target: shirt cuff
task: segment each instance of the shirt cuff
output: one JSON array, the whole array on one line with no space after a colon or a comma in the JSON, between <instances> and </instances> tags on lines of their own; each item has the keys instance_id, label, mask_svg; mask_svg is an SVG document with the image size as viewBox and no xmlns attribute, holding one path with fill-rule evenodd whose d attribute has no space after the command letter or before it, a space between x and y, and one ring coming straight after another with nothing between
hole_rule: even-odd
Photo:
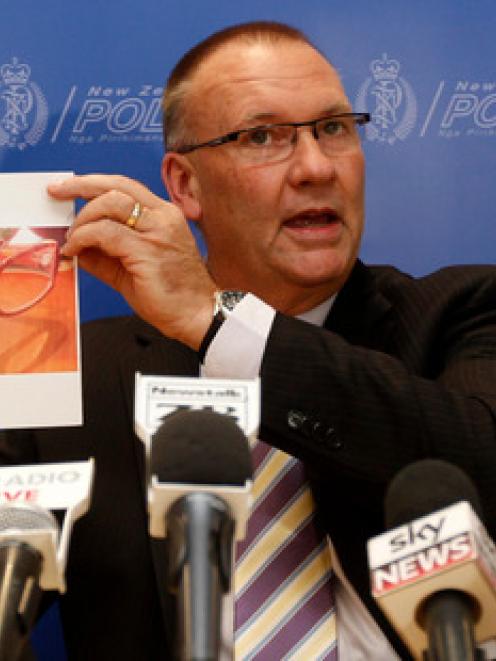
<instances>
[{"instance_id":1,"label":"shirt cuff","mask_svg":"<svg viewBox=\"0 0 496 661\"><path fill-rule=\"evenodd\" d=\"M204 363L201 369L201 374L206 377L251 379L259 375L263 355L268 337L275 315L275 310L252 294L247 294L236 306L233 311L224 322L210 344L206 353Z\"/></svg>"}]
</instances>

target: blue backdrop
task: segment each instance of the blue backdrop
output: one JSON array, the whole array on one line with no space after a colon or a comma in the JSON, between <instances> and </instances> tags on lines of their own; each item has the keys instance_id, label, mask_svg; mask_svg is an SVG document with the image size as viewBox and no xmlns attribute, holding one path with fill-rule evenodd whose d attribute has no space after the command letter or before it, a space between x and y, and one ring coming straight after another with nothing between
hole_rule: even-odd
<instances>
[{"instance_id":1,"label":"blue backdrop","mask_svg":"<svg viewBox=\"0 0 496 661\"><path fill-rule=\"evenodd\" d=\"M160 96L167 73L183 52L214 30L233 23L257 19L282 20L303 29L339 69L355 109L372 112L373 121L364 144L367 160L367 225L361 256L368 262L392 264L418 275L450 263L495 263L496 232L493 213L496 133L496 39L496 6L493 0L436 0L392 0L340 2L333 0L252 0L244 5L227 1L183 0L179 3L168 0L88 0L84 4L63 0L18 0L1 8L0 35L0 161L2 171L73 170L77 172L117 172L140 179L159 194L165 193L159 175L162 148L160 121ZM85 274L81 279L82 319L120 313L127 309L121 298ZM64 659L63 650L53 611L36 637L40 659Z\"/></svg>"}]
</instances>

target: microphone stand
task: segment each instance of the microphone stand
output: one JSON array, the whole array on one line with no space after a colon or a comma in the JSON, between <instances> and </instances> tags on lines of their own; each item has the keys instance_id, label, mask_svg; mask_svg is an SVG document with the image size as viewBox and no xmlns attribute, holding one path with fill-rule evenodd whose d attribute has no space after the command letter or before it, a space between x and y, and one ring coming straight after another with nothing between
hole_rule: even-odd
<instances>
[{"instance_id":1,"label":"microphone stand","mask_svg":"<svg viewBox=\"0 0 496 661\"><path fill-rule=\"evenodd\" d=\"M177 595L178 632L175 646L177 658L186 661L213 661L219 658L222 619L221 606L222 597L229 589L232 570L232 554L234 531L234 522L228 505L221 499L209 493L191 493L177 500L169 510L167 522L169 545L168 590Z\"/></svg>"},{"instance_id":2,"label":"microphone stand","mask_svg":"<svg viewBox=\"0 0 496 661\"><path fill-rule=\"evenodd\" d=\"M29 634L33 625L41 598L42 592L38 584L42 561L41 555L37 550L22 542L14 541L0 544L0 661L15 661L22 659L28 642Z\"/></svg>"},{"instance_id":3,"label":"microphone stand","mask_svg":"<svg viewBox=\"0 0 496 661\"><path fill-rule=\"evenodd\" d=\"M477 648L474 633L473 604L467 595L457 590L445 590L434 594L428 599L423 608L423 617L429 644L428 650L424 655L424 661L482 661L486 658L483 652Z\"/></svg>"}]
</instances>

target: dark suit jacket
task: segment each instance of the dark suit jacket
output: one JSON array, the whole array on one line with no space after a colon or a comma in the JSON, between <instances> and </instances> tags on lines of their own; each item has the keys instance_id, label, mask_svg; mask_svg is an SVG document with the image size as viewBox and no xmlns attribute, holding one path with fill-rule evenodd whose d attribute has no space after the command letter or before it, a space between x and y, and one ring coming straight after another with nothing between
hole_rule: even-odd
<instances>
[{"instance_id":1,"label":"dark suit jacket","mask_svg":"<svg viewBox=\"0 0 496 661\"><path fill-rule=\"evenodd\" d=\"M262 366L262 438L305 461L323 523L328 530L349 579L403 657L407 655L369 597L365 541L383 530L383 497L388 482L402 466L423 457L441 457L461 466L478 484L490 534L496 539L496 267L452 267L417 280L388 267L364 267L360 262L338 297L323 330L277 313L269 338ZM196 353L164 336L134 316L99 321L86 325L83 335L83 359L85 426L5 435L0 446L2 462L26 463L77 460L91 456L96 458L96 476L91 511L76 525L71 543L67 595L60 601L70 659L163 659L172 620L163 599L165 544L148 541L142 444L133 433L134 371L146 374L193 375L199 370Z\"/></svg>"}]
</instances>

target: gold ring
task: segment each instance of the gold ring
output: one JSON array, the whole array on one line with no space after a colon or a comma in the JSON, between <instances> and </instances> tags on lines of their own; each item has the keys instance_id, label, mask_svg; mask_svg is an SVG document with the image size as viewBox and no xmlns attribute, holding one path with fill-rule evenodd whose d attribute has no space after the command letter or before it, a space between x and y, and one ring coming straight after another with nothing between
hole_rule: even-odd
<instances>
[{"instance_id":1,"label":"gold ring","mask_svg":"<svg viewBox=\"0 0 496 661\"><path fill-rule=\"evenodd\" d=\"M134 206L130 215L126 221L127 226L132 229L136 229L136 225L142 213L142 207L140 202L135 202Z\"/></svg>"}]
</instances>

